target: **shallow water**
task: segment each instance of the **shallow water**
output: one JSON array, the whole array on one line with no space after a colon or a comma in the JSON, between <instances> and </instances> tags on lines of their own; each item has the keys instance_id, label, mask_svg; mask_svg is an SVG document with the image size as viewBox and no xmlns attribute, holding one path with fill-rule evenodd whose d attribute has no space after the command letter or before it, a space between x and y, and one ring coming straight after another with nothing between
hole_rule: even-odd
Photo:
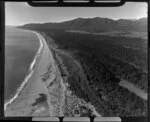
<instances>
[{"instance_id":1,"label":"shallow water","mask_svg":"<svg viewBox=\"0 0 150 122\"><path fill-rule=\"evenodd\" d=\"M142 90L138 88L134 85L127 81L123 80L121 80L119 84L121 86L128 89L129 91L134 93L138 96L144 100L147 100L148 98L148 94L143 91Z\"/></svg>"},{"instance_id":2,"label":"shallow water","mask_svg":"<svg viewBox=\"0 0 150 122\"><path fill-rule=\"evenodd\" d=\"M38 38L36 34L29 31L24 30L10 27L6 27L5 44L5 101L9 100L10 99L15 95L16 91L19 87L23 81L28 72L29 67L35 55L38 50L39 46L39 42Z\"/></svg>"}]
</instances>

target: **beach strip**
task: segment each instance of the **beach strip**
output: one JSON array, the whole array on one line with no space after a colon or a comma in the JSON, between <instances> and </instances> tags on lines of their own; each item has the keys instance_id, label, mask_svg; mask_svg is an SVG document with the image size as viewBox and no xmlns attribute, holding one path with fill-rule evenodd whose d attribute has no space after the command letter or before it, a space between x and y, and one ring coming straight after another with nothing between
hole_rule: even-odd
<instances>
[{"instance_id":1,"label":"beach strip","mask_svg":"<svg viewBox=\"0 0 150 122\"><path fill-rule=\"evenodd\" d=\"M17 93L10 101L5 104L5 116L30 116L33 114L35 110L40 109L40 111L49 111L48 110L44 108L49 108L49 106L47 103L47 101L44 101L41 106L43 107L39 108L37 107L40 107L35 105L33 106L32 106L40 96L41 94L43 95L47 95L48 93L46 86L42 81L41 77L48 67L51 62L52 55L50 54L49 49L45 42L44 41L38 33L34 32L35 33L36 33L39 39L40 43L40 47L33 61L30 66L29 73L26 77L24 81L21 85L17 92ZM50 115L49 114L49 112L45 112L46 116ZM38 111L34 113L38 113L39 111Z\"/></svg>"}]
</instances>

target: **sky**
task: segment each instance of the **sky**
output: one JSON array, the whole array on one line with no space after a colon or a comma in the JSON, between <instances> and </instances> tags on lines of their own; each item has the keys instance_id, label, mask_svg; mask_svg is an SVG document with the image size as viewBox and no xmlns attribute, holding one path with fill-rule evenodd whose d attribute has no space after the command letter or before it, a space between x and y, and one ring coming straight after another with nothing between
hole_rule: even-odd
<instances>
[{"instance_id":1,"label":"sky","mask_svg":"<svg viewBox=\"0 0 150 122\"><path fill-rule=\"evenodd\" d=\"M114 20L121 19L138 19L143 17L147 17L147 11L148 7L147 3L138 3L128 2L123 5L124 6L116 7L72 7L33 7L24 2L7 2L5 6L6 6L5 10L6 14L5 21L6 21L6 25L14 25L12 26L19 25L23 25L29 23L36 23L55 22L60 22L73 19L80 17L81 18L87 18L98 17L114 19Z\"/></svg>"}]
</instances>

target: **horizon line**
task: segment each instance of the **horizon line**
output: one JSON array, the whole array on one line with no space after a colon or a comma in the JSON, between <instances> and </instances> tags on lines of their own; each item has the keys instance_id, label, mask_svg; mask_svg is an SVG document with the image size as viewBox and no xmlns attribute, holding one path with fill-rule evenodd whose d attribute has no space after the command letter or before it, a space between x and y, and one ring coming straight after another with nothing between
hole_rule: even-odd
<instances>
[{"instance_id":1,"label":"horizon line","mask_svg":"<svg viewBox=\"0 0 150 122\"><path fill-rule=\"evenodd\" d=\"M91 19L96 18L109 19L116 21L123 19L124 20L132 20L130 21L134 20L133 21L139 20L143 18L147 18L145 19L149 18L147 17L133 18L122 18L116 19L104 17L100 17L96 16L97 17L78 17L66 20L59 21L55 21L55 22L54 21L42 22L34 22L26 23L22 24L14 25L5 24L5 26L14 26L12 27L17 26L22 26L28 24L42 24L51 23L59 23L73 20L81 18L82 19Z\"/></svg>"}]
</instances>

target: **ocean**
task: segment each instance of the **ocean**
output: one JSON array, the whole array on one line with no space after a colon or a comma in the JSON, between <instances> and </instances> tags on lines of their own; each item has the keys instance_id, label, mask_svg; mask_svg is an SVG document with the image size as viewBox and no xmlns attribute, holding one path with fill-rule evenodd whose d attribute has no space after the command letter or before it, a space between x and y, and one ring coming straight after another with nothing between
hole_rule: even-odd
<instances>
[{"instance_id":1,"label":"ocean","mask_svg":"<svg viewBox=\"0 0 150 122\"><path fill-rule=\"evenodd\" d=\"M39 40L36 34L29 31L28 31L21 29L10 27L6 27L5 34L5 77L4 86L5 84L4 90L5 88L4 92L5 102L7 102L14 97L17 92L18 89L21 85L25 78L28 73L28 71L33 60L38 50L40 45Z\"/></svg>"}]
</instances>

